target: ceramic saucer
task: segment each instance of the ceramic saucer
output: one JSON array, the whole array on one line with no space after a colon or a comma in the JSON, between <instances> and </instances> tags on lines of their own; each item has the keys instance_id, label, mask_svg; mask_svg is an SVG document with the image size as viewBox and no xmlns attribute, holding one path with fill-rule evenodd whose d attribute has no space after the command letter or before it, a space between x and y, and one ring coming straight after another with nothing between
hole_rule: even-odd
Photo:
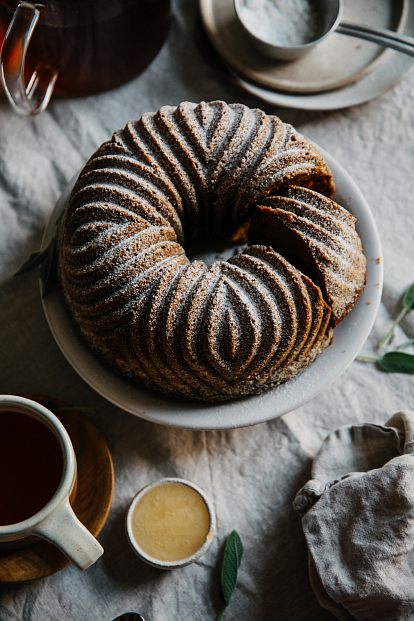
<instances>
[{"instance_id":1,"label":"ceramic saucer","mask_svg":"<svg viewBox=\"0 0 414 621\"><path fill-rule=\"evenodd\" d=\"M382 64L392 51L375 44L351 37L334 33L312 49L309 53L296 61L286 62L272 60L261 55L249 41L236 15L233 0L200 0L200 13L205 30L215 48L224 61L244 79L267 89L299 94L323 92L341 88L360 80ZM403 32L407 21L410 0L344 0L343 20L396 31Z\"/></svg>"}]
</instances>

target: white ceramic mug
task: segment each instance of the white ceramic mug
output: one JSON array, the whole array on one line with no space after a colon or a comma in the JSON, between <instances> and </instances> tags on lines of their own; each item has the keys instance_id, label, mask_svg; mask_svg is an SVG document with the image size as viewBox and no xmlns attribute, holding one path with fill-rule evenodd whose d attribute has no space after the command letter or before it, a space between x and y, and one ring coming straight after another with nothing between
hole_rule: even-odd
<instances>
[{"instance_id":1,"label":"white ceramic mug","mask_svg":"<svg viewBox=\"0 0 414 621\"><path fill-rule=\"evenodd\" d=\"M55 493L45 506L32 516L18 523L0 526L0 542L10 542L34 536L40 537L49 541L55 545L69 558L78 569L84 570L94 563L103 553L103 548L88 530L80 522L70 506L69 499L75 484L77 471L76 458L70 438L65 428L54 414L38 403L22 397L7 395L0 395L0 411L10 411L28 415L40 421L50 429L56 438L62 450L63 458L63 474L59 485Z\"/></svg>"}]
</instances>

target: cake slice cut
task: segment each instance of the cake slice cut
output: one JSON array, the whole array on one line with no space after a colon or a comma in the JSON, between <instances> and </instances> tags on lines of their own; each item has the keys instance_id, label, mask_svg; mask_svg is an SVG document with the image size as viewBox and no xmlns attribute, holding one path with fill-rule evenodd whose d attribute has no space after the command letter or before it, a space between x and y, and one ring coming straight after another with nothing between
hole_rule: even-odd
<instances>
[{"instance_id":1,"label":"cake slice cut","mask_svg":"<svg viewBox=\"0 0 414 621\"><path fill-rule=\"evenodd\" d=\"M325 301L331 309L331 326L334 327L345 317L355 304L366 284L367 261L363 253L360 239L355 229L355 218L346 210L327 197L316 192L302 187L290 186L284 190L284 196L272 196L261 201L253 215L249 231L249 243L269 245L304 274L321 289Z\"/></svg>"},{"instance_id":2,"label":"cake slice cut","mask_svg":"<svg viewBox=\"0 0 414 621\"><path fill-rule=\"evenodd\" d=\"M309 278L302 274L301 277L307 289L311 304L312 314L312 321L311 328L309 332L308 338L303 347L299 357L301 360L306 358L312 349L318 349L322 340L324 339L327 333L331 315L330 307L325 302L320 288L315 285ZM329 336L332 337L332 329Z\"/></svg>"}]
</instances>

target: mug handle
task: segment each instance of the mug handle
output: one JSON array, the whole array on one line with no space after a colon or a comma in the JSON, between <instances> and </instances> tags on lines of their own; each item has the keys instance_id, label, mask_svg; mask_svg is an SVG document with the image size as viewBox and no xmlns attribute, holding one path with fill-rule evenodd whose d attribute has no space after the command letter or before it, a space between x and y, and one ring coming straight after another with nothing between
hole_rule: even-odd
<instances>
[{"instance_id":1,"label":"mug handle","mask_svg":"<svg viewBox=\"0 0 414 621\"><path fill-rule=\"evenodd\" d=\"M104 551L102 546L78 519L72 509L68 501L67 501L56 510L33 529L32 533L51 542L59 548L63 554L69 558L78 569L82 570L86 569L98 560Z\"/></svg>"},{"instance_id":2,"label":"mug handle","mask_svg":"<svg viewBox=\"0 0 414 621\"><path fill-rule=\"evenodd\" d=\"M45 110L50 100L58 74L58 69L39 62L26 87L24 79L24 69L27 51L31 38L44 5L31 3L24 1L18 4L4 39L0 59L1 81L5 92L12 106L17 113L24 115L35 115Z\"/></svg>"}]
</instances>

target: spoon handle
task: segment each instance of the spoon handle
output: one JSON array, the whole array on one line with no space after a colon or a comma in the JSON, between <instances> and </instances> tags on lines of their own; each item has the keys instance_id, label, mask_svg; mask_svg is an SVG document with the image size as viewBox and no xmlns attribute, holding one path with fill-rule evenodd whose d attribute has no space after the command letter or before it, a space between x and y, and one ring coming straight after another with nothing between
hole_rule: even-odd
<instances>
[{"instance_id":1,"label":"spoon handle","mask_svg":"<svg viewBox=\"0 0 414 621\"><path fill-rule=\"evenodd\" d=\"M414 38L398 34L390 30L373 28L367 26L355 24L347 22L342 22L336 27L336 32L338 33L363 39L388 47L409 55L414 56Z\"/></svg>"},{"instance_id":2,"label":"spoon handle","mask_svg":"<svg viewBox=\"0 0 414 621\"><path fill-rule=\"evenodd\" d=\"M125 613L113 620L114 621L145 621L145 620L142 616L137 613Z\"/></svg>"}]
</instances>

